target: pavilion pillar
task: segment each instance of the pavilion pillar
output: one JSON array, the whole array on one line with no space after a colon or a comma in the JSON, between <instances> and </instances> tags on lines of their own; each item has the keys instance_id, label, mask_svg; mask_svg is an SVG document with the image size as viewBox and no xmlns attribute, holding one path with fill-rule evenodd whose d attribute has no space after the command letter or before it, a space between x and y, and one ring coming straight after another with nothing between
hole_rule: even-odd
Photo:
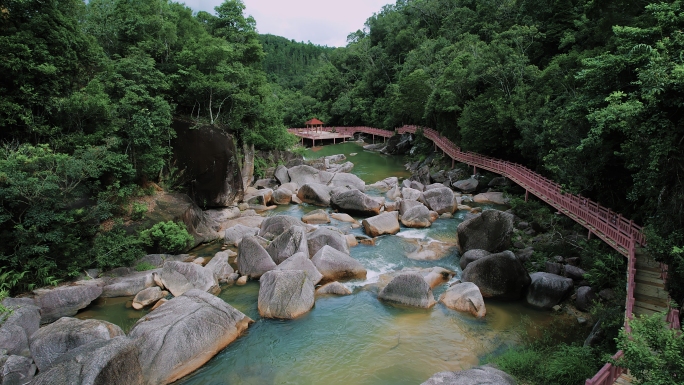
<instances>
[{"instance_id":1,"label":"pavilion pillar","mask_svg":"<svg viewBox=\"0 0 684 385\"><path fill-rule=\"evenodd\" d=\"M372 138L372 143L374 144L375 135L373 133Z\"/></svg>"},{"instance_id":2,"label":"pavilion pillar","mask_svg":"<svg viewBox=\"0 0 684 385\"><path fill-rule=\"evenodd\" d=\"M525 193L525 202L529 201L528 200L528 190L526 190Z\"/></svg>"},{"instance_id":3,"label":"pavilion pillar","mask_svg":"<svg viewBox=\"0 0 684 385\"><path fill-rule=\"evenodd\" d=\"M476 166L473 166L473 175L476 175L477 174L477 170Z\"/></svg>"}]
</instances>

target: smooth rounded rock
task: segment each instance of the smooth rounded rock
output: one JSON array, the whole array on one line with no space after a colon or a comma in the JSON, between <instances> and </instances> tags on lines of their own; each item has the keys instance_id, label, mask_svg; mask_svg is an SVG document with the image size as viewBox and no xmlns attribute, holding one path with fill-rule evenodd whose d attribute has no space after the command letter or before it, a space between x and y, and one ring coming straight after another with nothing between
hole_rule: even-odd
<instances>
[{"instance_id":1,"label":"smooth rounded rock","mask_svg":"<svg viewBox=\"0 0 684 385\"><path fill-rule=\"evenodd\" d=\"M242 240L246 236L253 236L258 234L259 230L258 228L251 227L245 226L241 224L238 224L230 228L226 229L224 239L224 243L237 247Z\"/></svg>"},{"instance_id":2,"label":"smooth rounded rock","mask_svg":"<svg viewBox=\"0 0 684 385\"><path fill-rule=\"evenodd\" d=\"M379 214L382 207L382 204L359 190L353 189L354 190L343 191L333 194L330 201L331 207L339 211L357 214L367 216L375 215Z\"/></svg>"},{"instance_id":3,"label":"smooth rounded rock","mask_svg":"<svg viewBox=\"0 0 684 385\"><path fill-rule=\"evenodd\" d=\"M292 319L307 313L314 306L314 285L305 271L299 270L274 270L266 273L260 278L260 286L258 300L258 309L261 316L267 318Z\"/></svg>"},{"instance_id":4,"label":"smooth rounded rock","mask_svg":"<svg viewBox=\"0 0 684 385\"><path fill-rule=\"evenodd\" d=\"M506 373L490 366L485 365L466 370L453 372L447 371L437 373L420 385L516 385L515 379Z\"/></svg>"},{"instance_id":5,"label":"smooth rounded rock","mask_svg":"<svg viewBox=\"0 0 684 385\"><path fill-rule=\"evenodd\" d=\"M170 261L165 263L160 276L165 288L169 290L176 298L191 289L198 289L216 295L220 292L220 288L212 270L196 264L184 262Z\"/></svg>"},{"instance_id":6,"label":"smooth rounded rock","mask_svg":"<svg viewBox=\"0 0 684 385\"><path fill-rule=\"evenodd\" d=\"M223 251L221 252L217 252L211 260L207 263L208 264L204 267L212 271L215 277L219 283L225 283L230 281L230 276L234 273L234 269L232 267L229 263L229 253Z\"/></svg>"},{"instance_id":7,"label":"smooth rounded rock","mask_svg":"<svg viewBox=\"0 0 684 385\"><path fill-rule=\"evenodd\" d=\"M83 320L67 317L63 317L58 320L38 330L31 338L31 351L34 361L41 372L45 371L62 355L80 346L99 340L107 340L116 337L126 335L120 327L109 322L93 319L87 320Z\"/></svg>"},{"instance_id":8,"label":"smooth rounded rock","mask_svg":"<svg viewBox=\"0 0 684 385\"><path fill-rule=\"evenodd\" d=\"M34 290L35 297L34 299L35 303L41 310L41 324L52 322L62 317L75 315L79 310L84 308L103 293L103 288L95 285L89 286L62 286L52 289L40 289Z\"/></svg>"},{"instance_id":9,"label":"smooth rounded rock","mask_svg":"<svg viewBox=\"0 0 684 385\"><path fill-rule=\"evenodd\" d=\"M314 285L320 282L323 276L317 269L307 254L302 252L298 252L285 260L281 264L277 266L275 270L300 270L305 271L310 279Z\"/></svg>"},{"instance_id":10,"label":"smooth rounded rock","mask_svg":"<svg viewBox=\"0 0 684 385\"><path fill-rule=\"evenodd\" d=\"M145 307L153 304L160 300L168 295L168 291L163 291L158 287L154 286L143 290L136 295L133 300L132 305L133 309L139 310Z\"/></svg>"},{"instance_id":11,"label":"smooth rounded rock","mask_svg":"<svg viewBox=\"0 0 684 385\"><path fill-rule=\"evenodd\" d=\"M141 352L138 357L146 384L167 384L182 378L200 367L242 334L253 321L248 317L219 298L200 290L192 289L166 303L143 317L134 325L129 334Z\"/></svg>"},{"instance_id":12,"label":"smooth rounded rock","mask_svg":"<svg viewBox=\"0 0 684 385\"><path fill-rule=\"evenodd\" d=\"M387 301L394 302L409 306L424 308L431 308L436 302L430 287L421 274L414 272L409 272L400 274L392 279L380 292L378 298Z\"/></svg>"},{"instance_id":13,"label":"smooth rounded rock","mask_svg":"<svg viewBox=\"0 0 684 385\"><path fill-rule=\"evenodd\" d=\"M440 297L439 301L449 308L458 311L469 313L478 318L483 318L486 314L486 307L481 293L478 287L474 284L470 282L464 282L452 286Z\"/></svg>"},{"instance_id":14,"label":"smooth rounded rock","mask_svg":"<svg viewBox=\"0 0 684 385\"><path fill-rule=\"evenodd\" d=\"M302 222L309 224L326 224L331 222L330 218L328 214L325 210L319 209L320 210L315 210L308 213L302 216Z\"/></svg>"},{"instance_id":15,"label":"smooth rounded rock","mask_svg":"<svg viewBox=\"0 0 684 385\"><path fill-rule=\"evenodd\" d=\"M477 249L471 249L464 253L461 257L459 263L461 270L465 270L465 269L469 263L484 257L493 254L485 250Z\"/></svg>"},{"instance_id":16,"label":"smooth rounded rock","mask_svg":"<svg viewBox=\"0 0 684 385\"><path fill-rule=\"evenodd\" d=\"M237 268L241 275L251 277L249 278L257 279L266 272L276 268L276 264L266 250L260 243L256 237L245 237L241 243L238 251L238 255L236 260Z\"/></svg>"},{"instance_id":17,"label":"smooth rounded rock","mask_svg":"<svg viewBox=\"0 0 684 385\"><path fill-rule=\"evenodd\" d=\"M292 226L283 233L276 237L266 249L266 250L276 264L279 264L289 258L296 253L302 253L309 254L306 231L303 227L297 226Z\"/></svg>"},{"instance_id":18,"label":"smooth rounded rock","mask_svg":"<svg viewBox=\"0 0 684 385\"><path fill-rule=\"evenodd\" d=\"M513 215L497 210L486 210L481 215L467 220L458 225L457 232L460 247L463 252L473 249L480 249L492 252L499 252L505 250L509 247L511 235L513 231Z\"/></svg>"},{"instance_id":19,"label":"smooth rounded rock","mask_svg":"<svg viewBox=\"0 0 684 385\"><path fill-rule=\"evenodd\" d=\"M423 228L430 227L432 223L430 216L430 212L427 207L421 204L409 208L402 216L401 219L401 223L405 226L411 228Z\"/></svg>"},{"instance_id":20,"label":"smooth rounded rock","mask_svg":"<svg viewBox=\"0 0 684 385\"><path fill-rule=\"evenodd\" d=\"M371 237L375 237L387 234L393 235L399 232L400 229L397 212L391 212L387 213L383 213L379 215L365 219L361 222L364 228L364 232Z\"/></svg>"},{"instance_id":21,"label":"smooth rounded rock","mask_svg":"<svg viewBox=\"0 0 684 385\"><path fill-rule=\"evenodd\" d=\"M325 185L317 183L308 183L301 186L297 193L297 197L303 202L318 206L329 206L331 201L332 187Z\"/></svg>"},{"instance_id":22,"label":"smooth rounded rock","mask_svg":"<svg viewBox=\"0 0 684 385\"><path fill-rule=\"evenodd\" d=\"M452 213L454 210L454 196L453 192L450 188L442 187L434 188L427 191L423 192L423 200L429 208L439 214L448 213Z\"/></svg>"},{"instance_id":23,"label":"smooth rounded rock","mask_svg":"<svg viewBox=\"0 0 684 385\"><path fill-rule=\"evenodd\" d=\"M311 261L319 272L323 275L322 281L326 282L331 281L335 281L347 279L362 279L366 277L367 272L361 263L347 254L325 244L312 258Z\"/></svg>"},{"instance_id":24,"label":"smooth rounded rock","mask_svg":"<svg viewBox=\"0 0 684 385\"><path fill-rule=\"evenodd\" d=\"M347 295L351 295L352 291L344 285L336 281L332 281L316 289L316 294L319 295L329 294L330 295L338 295L342 296Z\"/></svg>"},{"instance_id":25,"label":"smooth rounded rock","mask_svg":"<svg viewBox=\"0 0 684 385\"><path fill-rule=\"evenodd\" d=\"M345 235L336 229L325 227L320 227L313 232L307 235L307 241L310 257L312 257L326 245L346 254L349 254L349 247Z\"/></svg>"},{"instance_id":26,"label":"smooth rounded rock","mask_svg":"<svg viewBox=\"0 0 684 385\"><path fill-rule=\"evenodd\" d=\"M260 237L271 240L284 233L293 226L305 227L306 225L298 219L287 215L274 215L266 218L261 224L258 234Z\"/></svg>"},{"instance_id":27,"label":"smooth rounded rock","mask_svg":"<svg viewBox=\"0 0 684 385\"><path fill-rule=\"evenodd\" d=\"M487 256L469 263L463 272L461 280L464 282L472 282L477 285L484 298L494 298L506 300L513 300L521 298L531 281L529 275L523 266L513 253L509 251L504 252Z\"/></svg>"},{"instance_id":28,"label":"smooth rounded rock","mask_svg":"<svg viewBox=\"0 0 684 385\"><path fill-rule=\"evenodd\" d=\"M530 274L531 282L527 292L526 299L527 303L533 306L544 309L551 309L569 295L574 286L572 279L567 278L557 275L544 272L537 272Z\"/></svg>"}]
</instances>

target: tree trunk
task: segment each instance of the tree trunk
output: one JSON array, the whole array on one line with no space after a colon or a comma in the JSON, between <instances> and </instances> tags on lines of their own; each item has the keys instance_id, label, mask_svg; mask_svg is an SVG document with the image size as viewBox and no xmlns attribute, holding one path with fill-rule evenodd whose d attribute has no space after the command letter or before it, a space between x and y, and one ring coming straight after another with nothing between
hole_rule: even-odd
<instances>
[{"instance_id":1,"label":"tree trunk","mask_svg":"<svg viewBox=\"0 0 684 385\"><path fill-rule=\"evenodd\" d=\"M243 150L244 158L242 171L243 181L243 187L245 191L249 185L251 185L254 173L254 153L255 155L254 145L247 145L246 142L243 146Z\"/></svg>"}]
</instances>

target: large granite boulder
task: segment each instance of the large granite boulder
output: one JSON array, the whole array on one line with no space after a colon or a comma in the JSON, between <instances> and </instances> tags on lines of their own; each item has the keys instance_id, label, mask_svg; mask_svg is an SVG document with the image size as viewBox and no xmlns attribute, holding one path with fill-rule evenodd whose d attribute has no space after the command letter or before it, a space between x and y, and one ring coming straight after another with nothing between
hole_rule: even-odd
<instances>
[{"instance_id":1,"label":"large granite boulder","mask_svg":"<svg viewBox=\"0 0 684 385\"><path fill-rule=\"evenodd\" d=\"M170 261L165 263L160 276L163 285L167 289L176 297L180 296L187 291L193 289L198 289L216 295L220 292L220 288L212 270L197 264L188 262L182 262Z\"/></svg>"},{"instance_id":2,"label":"large granite boulder","mask_svg":"<svg viewBox=\"0 0 684 385\"><path fill-rule=\"evenodd\" d=\"M352 291L344 285L336 281L332 281L316 289L316 295L323 295L327 294L332 295L351 295Z\"/></svg>"},{"instance_id":3,"label":"large granite boulder","mask_svg":"<svg viewBox=\"0 0 684 385\"><path fill-rule=\"evenodd\" d=\"M521 298L530 283L530 277L526 270L513 253L509 251L490 255L469 263L463 272L461 280L464 282L472 282L477 285L484 298L495 298L505 300L513 300Z\"/></svg>"},{"instance_id":4,"label":"large granite boulder","mask_svg":"<svg viewBox=\"0 0 684 385\"><path fill-rule=\"evenodd\" d=\"M365 278L367 272L362 264L347 254L325 244L314 256L311 261L319 272L323 275L322 281L326 282L331 281L335 281L347 279L360 279Z\"/></svg>"},{"instance_id":5,"label":"large granite boulder","mask_svg":"<svg viewBox=\"0 0 684 385\"><path fill-rule=\"evenodd\" d=\"M440 298L439 302L443 303L446 307L463 312L467 312L478 318L483 318L486 314L486 309L483 297L478 287L474 284L470 282L463 282L450 287Z\"/></svg>"},{"instance_id":6,"label":"large granite boulder","mask_svg":"<svg viewBox=\"0 0 684 385\"><path fill-rule=\"evenodd\" d=\"M202 126L198 128L191 123L180 121L174 121L173 126L176 132L176 138L171 141L178 170L185 170L184 175L187 191L191 191L194 202L203 207L228 207L237 199L241 198L243 193L242 177L232 136L209 125Z\"/></svg>"},{"instance_id":7,"label":"large granite boulder","mask_svg":"<svg viewBox=\"0 0 684 385\"><path fill-rule=\"evenodd\" d=\"M574 286L572 279L553 274L541 272L530 273L531 283L527 292L526 299L527 303L538 308L550 309L559 303L570 294Z\"/></svg>"},{"instance_id":8,"label":"large granite boulder","mask_svg":"<svg viewBox=\"0 0 684 385\"><path fill-rule=\"evenodd\" d=\"M55 385L68 384L91 385L118 384L136 385L151 384L160 384L164 382L146 382L143 377L143 373L139 361L140 351L134 341L124 336L120 336L111 339L94 341L76 348L62 355L45 371L41 371L31 384L36 385Z\"/></svg>"},{"instance_id":9,"label":"large granite boulder","mask_svg":"<svg viewBox=\"0 0 684 385\"><path fill-rule=\"evenodd\" d=\"M430 219L430 212L427 207L421 204L416 205L405 211L401 218L401 223L405 226L411 228L423 228L430 227L432 223Z\"/></svg>"},{"instance_id":10,"label":"large granite boulder","mask_svg":"<svg viewBox=\"0 0 684 385\"><path fill-rule=\"evenodd\" d=\"M331 207L337 210L344 212L361 215L370 216L379 214L382 206L378 201L357 189L356 189L334 193L331 197Z\"/></svg>"},{"instance_id":11,"label":"large granite boulder","mask_svg":"<svg viewBox=\"0 0 684 385\"><path fill-rule=\"evenodd\" d=\"M258 306L259 314L263 317L269 318L292 319L308 312L314 306L314 284L309 278L309 274L302 270L274 270L266 273L260 278L260 286L258 300Z\"/></svg>"},{"instance_id":12,"label":"large granite boulder","mask_svg":"<svg viewBox=\"0 0 684 385\"><path fill-rule=\"evenodd\" d=\"M392 302L396 302L401 304L415 307L426 308L432 307L436 302L434 298L432 290L421 274L416 272L409 272L400 274L393 278L380 292L378 296L380 299Z\"/></svg>"},{"instance_id":13,"label":"large granite boulder","mask_svg":"<svg viewBox=\"0 0 684 385\"><path fill-rule=\"evenodd\" d=\"M455 272L445 269L441 267L434 267L425 274L423 274L425 280L429 285L431 289L433 289L438 286L447 282L455 276Z\"/></svg>"},{"instance_id":14,"label":"large granite boulder","mask_svg":"<svg viewBox=\"0 0 684 385\"><path fill-rule=\"evenodd\" d=\"M280 165L276 167L274 174L275 177L281 185L284 184L289 183L291 180L287 167L286 168L284 165Z\"/></svg>"},{"instance_id":15,"label":"large granite boulder","mask_svg":"<svg viewBox=\"0 0 684 385\"><path fill-rule=\"evenodd\" d=\"M330 217L325 209L318 209L305 214L302 217L302 222L309 224L326 224L331 222Z\"/></svg>"},{"instance_id":16,"label":"large granite boulder","mask_svg":"<svg viewBox=\"0 0 684 385\"><path fill-rule=\"evenodd\" d=\"M166 297L169 294L168 291L163 291L160 287L156 286L145 289L135 295L132 303L132 307L137 310L143 309L145 307L155 304L159 300Z\"/></svg>"},{"instance_id":17,"label":"large granite boulder","mask_svg":"<svg viewBox=\"0 0 684 385\"><path fill-rule=\"evenodd\" d=\"M225 230L224 243L233 246L237 247L242 240L246 236L253 236L259 234L259 229L257 228L245 226L241 224L238 224Z\"/></svg>"},{"instance_id":18,"label":"large granite boulder","mask_svg":"<svg viewBox=\"0 0 684 385\"><path fill-rule=\"evenodd\" d=\"M492 203L502 205L508 204L508 199L505 198L504 193L500 192L486 192L478 194L473 197L473 201L477 203Z\"/></svg>"},{"instance_id":19,"label":"large granite boulder","mask_svg":"<svg viewBox=\"0 0 684 385\"><path fill-rule=\"evenodd\" d=\"M279 205L286 205L291 203L292 199L293 192L286 188L281 187L273 192L272 196L272 200L274 204Z\"/></svg>"},{"instance_id":20,"label":"large granite boulder","mask_svg":"<svg viewBox=\"0 0 684 385\"><path fill-rule=\"evenodd\" d=\"M406 212L408 210L416 206L422 206L426 208L427 210L427 207L422 203L412 199L405 199L400 201L398 205L399 207L399 214L403 216Z\"/></svg>"},{"instance_id":21,"label":"large granite boulder","mask_svg":"<svg viewBox=\"0 0 684 385\"><path fill-rule=\"evenodd\" d=\"M32 359L24 356L12 355L0 355L0 384L5 385L19 385L28 384L31 382L36 371L36 367L33 362Z\"/></svg>"},{"instance_id":22,"label":"large granite boulder","mask_svg":"<svg viewBox=\"0 0 684 385\"><path fill-rule=\"evenodd\" d=\"M365 191L365 183L362 179L355 175L350 173L344 172L336 172L332 177L330 181L325 183L333 187L343 187L351 189L356 189L361 191ZM351 168L348 169L351 170Z\"/></svg>"},{"instance_id":23,"label":"large granite boulder","mask_svg":"<svg viewBox=\"0 0 684 385\"><path fill-rule=\"evenodd\" d=\"M34 299L35 303L41 310L41 324L50 323L62 317L75 315L79 310L84 308L101 295L103 291L102 287L95 285L85 285L83 286L63 286L52 289L40 289L34 290L35 297Z\"/></svg>"},{"instance_id":24,"label":"large granite boulder","mask_svg":"<svg viewBox=\"0 0 684 385\"><path fill-rule=\"evenodd\" d=\"M346 254L349 254L349 248L345 236L339 230L326 227L320 227L313 232L308 234L307 241L309 252L309 256L312 257L321 249L326 245Z\"/></svg>"},{"instance_id":25,"label":"large granite boulder","mask_svg":"<svg viewBox=\"0 0 684 385\"><path fill-rule=\"evenodd\" d=\"M213 272L215 277L219 283L223 283L230 282L230 278L235 271L229 263L229 254L223 251L221 252L217 252L213 258L208 262L205 268Z\"/></svg>"},{"instance_id":26,"label":"large granite boulder","mask_svg":"<svg viewBox=\"0 0 684 385\"><path fill-rule=\"evenodd\" d=\"M379 191L384 192L388 191L390 190L398 185L398 178L396 177L389 177L382 180L372 184L369 186Z\"/></svg>"},{"instance_id":27,"label":"large granite boulder","mask_svg":"<svg viewBox=\"0 0 684 385\"><path fill-rule=\"evenodd\" d=\"M301 186L297 193L297 197L303 202L318 206L323 206L325 207L330 205L331 199L332 187L323 184L315 183L308 183Z\"/></svg>"},{"instance_id":28,"label":"large granite boulder","mask_svg":"<svg viewBox=\"0 0 684 385\"><path fill-rule=\"evenodd\" d=\"M318 184L322 183L319 175L320 171L313 167L306 165L298 165L300 166L295 166L288 169L288 174L290 178L290 182L294 182L299 186L303 186L310 183Z\"/></svg>"},{"instance_id":29,"label":"large granite boulder","mask_svg":"<svg viewBox=\"0 0 684 385\"><path fill-rule=\"evenodd\" d=\"M492 254L486 250L476 249L471 249L461 255L459 263L461 270L465 270L468 264L474 261Z\"/></svg>"},{"instance_id":30,"label":"large granite boulder","mask_svg":"<svg viewBox=\"0 0 684 385\"><path fill-rule=\"evenodd\" d=\"M594 290L589 286L582 286L577 289L576 298L575 304L576 308L582 311L589 311L594 304L594 302L596 299L596 294Z\"/></svg>"},{"instance_id":31,"label":"large granite boulder","mask_svg":"<svg viewBox=\"0 0 684 385\"><path fill-rule=\"evenodd\" d=\"M260 277L266 272L276 268L276 264L273 260L268 252L264 248L256 237L252 237L248 236L243 239L238 250L238 255L236 261L238 271L241 275L256 279Z\"/></svg>"},{"instance_id":32,"label":"large granite boulder","mask_svg":"<svg viewBox=\"0 0 684 385\"><path fill-rule=\"evenodd\" d=\"M310 279L314 285L320 282L323 276L317 269L309 257L308 253L298 252L288 258L276 267L274 270L298 270L305 271Z\"/></svg>"},{"instance_id":33,"label":"large granite boulder","mask_svg":"<svg viewBox=\"0 0 684 385\"><path fill-rule=\"evenodd\" d=\"M515 379L506 373L490 366L485 365L466 370L453 372L448 371L437 373L420 385L516 385Z\"/></svg>"},{"instance_id":34,"label":"large granite boulder","mask_svg":"<svg viewBox=\"0 0 684 385\"><path fill-rule=\"evenodd\" d=\"M146 384L168 384L187 375L203 365L216 354L241 335L253 321L248 317L219 298L200 290L193 289L186 292L181 296L172 299L140 319L132 328L129 335L140 349L138 358Z\"/></svg>"},{"instance_id":35,"label":"large granite boulder","mask_svg":"<svg viewBox=\"0 0 684 385\"><path fill-rule=\"evenodd\" d=\"M294 217L286 215L275 215L266 218L261 224L258 235L263 238L271 240L284 233L293 226L307 227L304 223L298 219Z\"/></svg>"},{"instance_id":36,"label":"large granite boulder","mask_svg":"<svg viewBox=\"0 0 684 385\"><path fill-rule=\"evenodd\" d=\"M510 244L510 240L514 227L514 218L512 214L496 210L486 210L480 215L462 222L457 228L457 233L460 247L463 253L473 249L480 249L492 252L499 252L507 249Z\"/></svg>"},{"instance_id":37,"label":"large granite boulder","mask_svg":"<svg viewBox=\"0 0 684 385\"><path fill-rule=\"evenodd\" d=\"M27 298L7 298L2 301L2 305L9 309L12 313L0 313L0 320L4 320L0 325L0 349L4 349L7 355L30 356L29 346L30 338L39 328L41 319L40 308L34 304L33 299Z\"/></svg>"},{"instance_id":38,"label":"large granite boulder","mask_svg":"<svg viewBox=\"0 0 684 385\"><path fill-rule=\"evenodd\" d=\"M439 214L448 213L453 213L454 209L454 194L452 190L446 187L441 187L435 188L423 192L423 200L429 208Z\"/></svg>"},{"instance_id":39,"label":"large granite boulder","mask_svg":"<svg viewBox=\"0 0 684 385\"><path fill-rule=\"evenodd\" d=\"M155 273L160 274L162 269L153 269L155 270L150 270L132 273L121 277L114 278L108 281L108 284L103 287L101 297L108 298L118 297L133 296L142 290L151 287L155 285L154 278ZM175 259L167 259L167 261L171 261Z\"/></svg>"},{"instance_id":40,"label":"large granite boulder","mask_svg":"<svg viewBox=\"0 0 684 385\"><path fill-rule=\"evenodd\" d=\"M403 187L401 191L401 198L405 200L409 199L411 200L415 200L417 201L422 199L423 193L419 190L414 189L409 187Z\"/></svg>"},{"instance_id":41,"label":"large granite boulder","mask_svg":"<svg viewBox=\"0 0 684 385\"><path fill-rule=\"evenodd\" d=\"M460 180L453 183L452 184L452 185L455 189L459 190L464 193L468 194L473 192L477 190L479 183L477 179L473 178L468 178L470 179Z\"/></svg>"},{"instance_id":42,"label":"large granite boulder","mask_svg":"<svg viewBox=\"0 0 684 385\"><path fill-rule=\"evenodd\" d=\"M366 234L372 237L376 237L381 235L388 234L392 235L398 233L400 229L397 212L387 212L376 216L365 219L362 222L363 227Z\"/></svg>"},{"instance_id":43,"label":"large granite boulder","mask_svg":"<svg viewBox=\"0 0 684 385\"><path fill-rule=\"evenodd\" d=\"M30 348L34 361L41 372L46 371L53 363L57 359L65 353L78 347L94 341L105 340L126 335L120 327L109 322L93 319L83 320L67 317L63 317L56 321L39 329L31 338L31 344Z\"/></svg>"},{"instance_id":44,"label":"large granite boulder","mask_svg":"<svg viewBox=\"0 0 684 385\"><path fill-rule=\"evenodd\" d=\"M280 264L281 263L296 253L302 253L309 254L306 232L304 228L299 226L292 226L286 231L274 239L266 248L266 250L276 264Z\"/></svg>"}]
</instances>

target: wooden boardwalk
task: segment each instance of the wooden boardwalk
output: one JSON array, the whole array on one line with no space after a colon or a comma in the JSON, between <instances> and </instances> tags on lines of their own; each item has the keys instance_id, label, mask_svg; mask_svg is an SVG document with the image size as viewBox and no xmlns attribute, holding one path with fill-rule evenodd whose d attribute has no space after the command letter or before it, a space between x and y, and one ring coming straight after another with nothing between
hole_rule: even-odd
<instances>
[{"instance_id":1,"label":"wooden boardwalk","mask_svg":"<svg viewBox=\"0 0 684 385\"><path fill-rule=\"evenodd\" d=\"M669 296L662 278L662 271L660 263L653 260L649 254L645 253L643 249L638 248L636 251L636 267L634 296L635 300L633 311L635 316L644 315L651 315L658 312L667 312L669 309Z\"/></svg>"}]
</instances>

